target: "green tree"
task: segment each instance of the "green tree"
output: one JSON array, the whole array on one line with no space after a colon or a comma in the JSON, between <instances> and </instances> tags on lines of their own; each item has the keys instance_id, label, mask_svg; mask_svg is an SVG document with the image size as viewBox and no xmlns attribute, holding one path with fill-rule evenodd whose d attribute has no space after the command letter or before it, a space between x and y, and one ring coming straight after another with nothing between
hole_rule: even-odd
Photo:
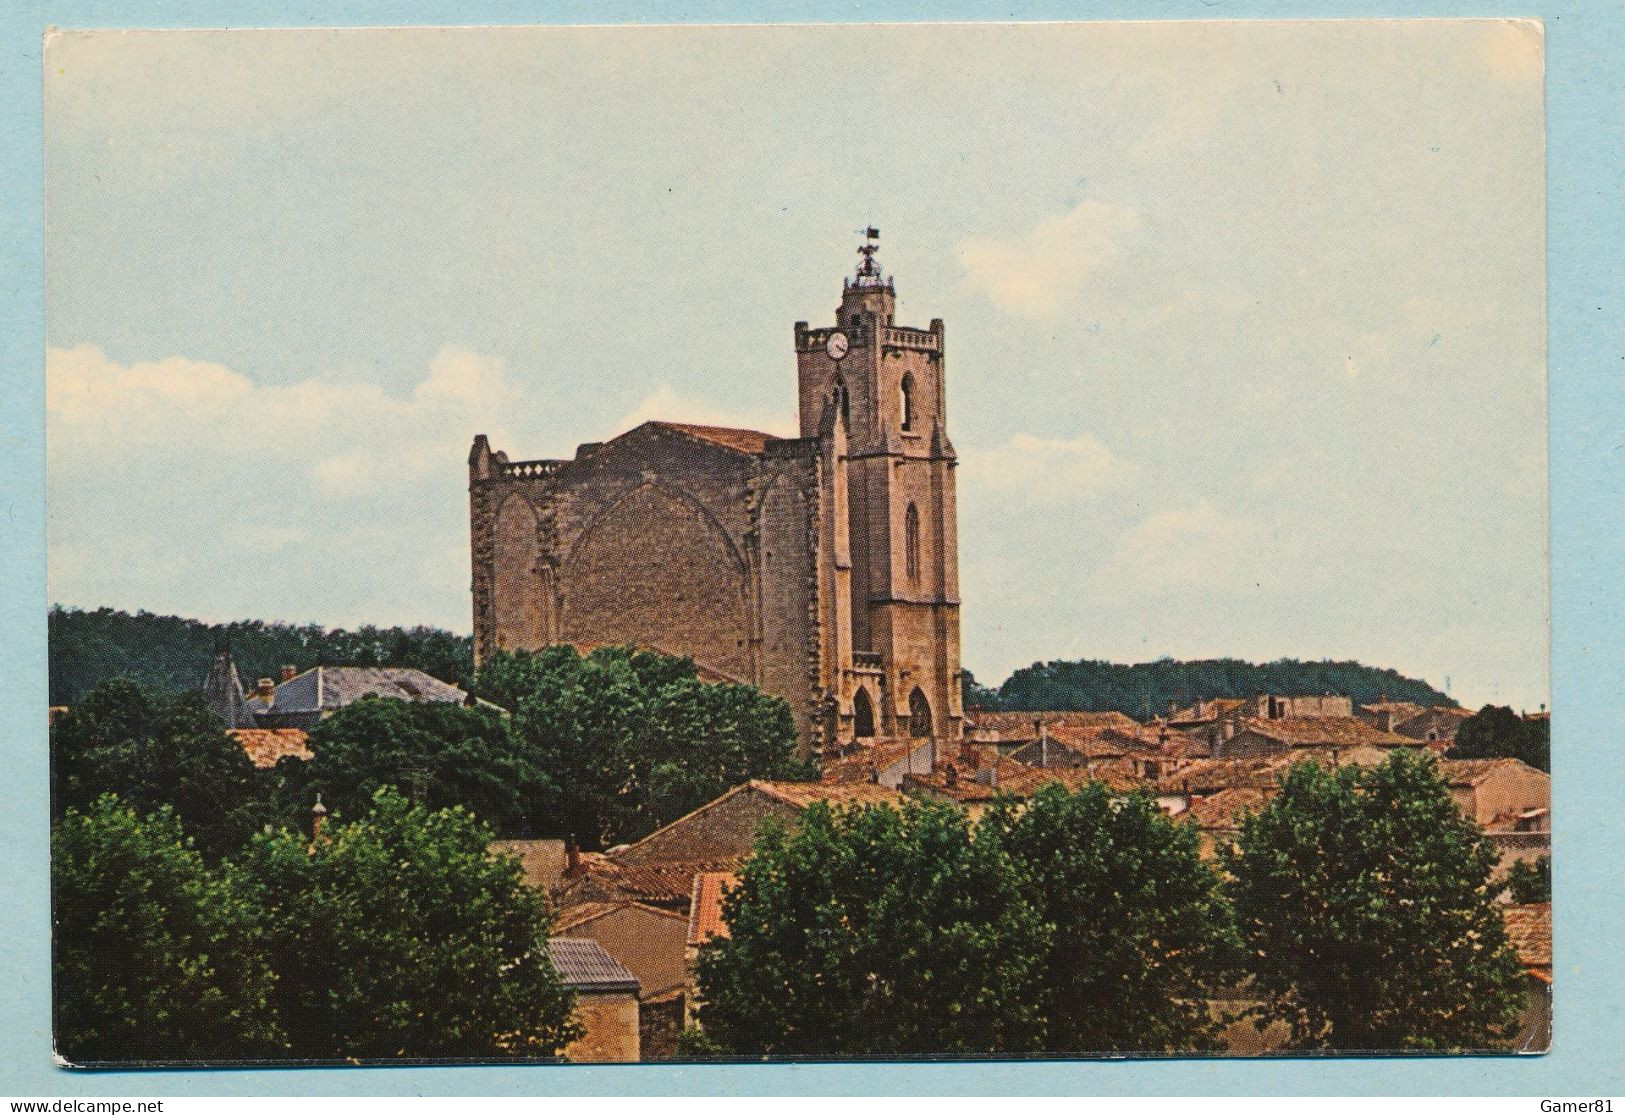
<instances>
[{"instance_id":1,"label":"green tree","mask_svg":"<svg viewBox=\"0 0 1625 1115\"><path fill-rule=\"evenodd\" d=\"M1551 862L1549 857L1543 856L1532 862L1520 861L1514 864L1508 873L1506 889L1510 892L1511 901L1520 904L1545 903L1552 901Z\"/></svg>"},{"instance_id":2,"label":"green tree","mask_svg":"<svg viewBox=\"0 0 1625 1115\"><path fill-rule=\"evenodd\" d=\"M277 795L283 819L298 828L308 823L309 811L318 792L326 806L349 819L357 819L367 810L377 789L393 784L410 800L434 810L462 804L505 837L531 836L545 821L554 805L552 787L510 729L507 718L490 707L469 707L443 702L418 702L365 697L329 715L311 731L309 746L315 757L307 762L292 760L279 765L277 773L282 782Z\"/></svg>"},{"instance_id":3,"label":"green tree","mask_svg":"<svg viewBox=\"0 0 1625 1115\"><path fill-rule=\"evenodd\" d=\"M1148 795L1134 794L1117 800L1105 786L1093 782L1074 793L1054 784L1043 788L1022 808L1002 802L981 823L998 829L1005 847L1031 880L1029 893L1045 920L1056 928L1047 955L1040 1005L1047 1022L1047 1050L1060 1053L1181 1051L1218 1048L1222 1022L1208 1010L1207 999L1235 980L1241 945L1216 872L1201 860L1195 827L1171 821Z\"/></svg>"},{"instance_id":4,"label":"green tree","mask_svg":"<svg viewBox=\"0 0 1625 1115\"><path fill-rule=\"evenodd\" d=\"M240 863L265 913L272 965L280 977L272 998L294 1057L321 1060L356 1059L548 1057L577 1036L572 995L562 984L547 951L549 919L544 896L523 884L516 860L488 854L491 831L460 807L433 812L386 787L375 794L364 817L346 824L333 823L315 843L288 831L254 837Z\"/></svg>"},{"instance_id":5,"label":"green tree","mask_svg":"<svg viewBox=\"0 0 1625 1115\"><path fill-rule=\"evenodd\" d=\"M221 855L269 818L265 782L237 742L227 735L218 720L204 707L198 694L175 695L147 690L121 678L100 684L51 728L51 770L54 816L61 817L69 808L87 808L104 793L114 792L139 812L148 813L167 805L210 857Z\"/></svg>"},{"instance_id":6,"label":"green tree","mask_svg":"<svg viewBox=\"0 0 1625 1115\"><path fill-rule=\"evenodd\" d=\"M1550 771L1550 720L1543 718L1527 719L1508 707L1486 705L1477 713L1462 722L1447 757L1454 759L1498 758L1505 757L1516 758L1541 771Z\"/></svg>"},{"instance_id":7,"label":"green tree","mask_svg":"<svg viewBox=\"0 0 1625 1115\"><path fill-rule=\"evenodd\" d=\"M555 646L536 653L499 654L482 666L475 683L481 696L513 712L513 726L533 762L560 791L555 835L577 834L588 846L636 840L750 778L801 779L816 777L816 767L795 758L796 731L787 703L748 686L703 684L692 661L629 648L601 648L584 657L568 646Z\"/></svg>"},{"instance_id":8,"label":"green tree","mask_svg":"<svg viewBox=\"0 0 1625 1115\"><path fill-rule=\"evenodd\" d=\"M83 809L71 807L52 829L53 994L55 1041L58 1053L74 1063L227 1060L279 1055L283 1043L269 1003L275 980L266 962L262 918L233 872L212 872L166 805L144 817L109 793Z\"/></svg>"},{"instance_id":9,"label":"green tree","mask_svg":"<svg viewBox=\"0 0 1625 1115\"><path fill-rule=\"evenodd\" d=\"M795 830L768 824L724 905L730 936L704 945L698 958L699 1016L708 1049L738 1056L959 1055L1020 1052L1042 1049L1041 982L1051 931L1027 896L1027 879L1001 846L993 828L973 830L963 812L949 805L910 803L900 812L885 806L837 812L818 802L803 813Z\"/></svg>"},{"instance_id":10,"label":"green tree","mask_svg":"<svg viewBox=\"0 0 1625 1115\"><path fill-rule=\"evenodd\" d=\"M1475 824L1460 814L1429 758L1397 751L1377 767L1328 770L1312 763L1293 766L1267 807L1243 819L1237 844L1225 852L1237 917L1250 951L1256 988L1263 998L1262 1018L1286 1022L1296 1047L1352 1050L1489 1049L1511 1035L1522 999L1521 974L1488 885L1498 854Z\"/></svg>"}]
</instances>

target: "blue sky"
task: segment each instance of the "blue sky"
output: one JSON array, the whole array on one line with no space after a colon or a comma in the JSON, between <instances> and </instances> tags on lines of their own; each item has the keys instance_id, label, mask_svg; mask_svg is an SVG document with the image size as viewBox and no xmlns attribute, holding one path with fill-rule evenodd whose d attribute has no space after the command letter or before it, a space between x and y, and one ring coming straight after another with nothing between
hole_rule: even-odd
<instances>
[{"instance_id":1,"label":"blue sky","mask_svg":"<svg viewBox=\"0 0 1625 1115\"><path fill-rule=\"evenodd\" d=\"M517 457L563 456L650 416L794 429L793 320L829 320L861 226L877 224L905 323L948 322L950 429L959 450L964 663L986 681L1047 657L1353 657L1446 683L1465 704L1548 700L1541 40L1532 24L1433 22L93 33L56 36L46 50L49 564L53 600L224 618L469 625L464 455L475 432Z\"/></svg>"}]
</instances>

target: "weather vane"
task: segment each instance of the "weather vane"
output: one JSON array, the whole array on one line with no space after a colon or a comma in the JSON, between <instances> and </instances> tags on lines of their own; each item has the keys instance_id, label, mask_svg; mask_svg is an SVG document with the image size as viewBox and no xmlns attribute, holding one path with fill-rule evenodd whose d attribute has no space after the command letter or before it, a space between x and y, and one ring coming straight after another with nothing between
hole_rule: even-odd
<instances>
[{"instance_id":1,"label":"weather vane","mask_svg":"<svg viewBox=\"0 0 1625 1115\"><path fill-rule=\"evenodd\" d=\"M871 225L862 231L866 241L857 250L862 259L856 273L860 285L877 285L880 279L881 271L879 264L875 261L874 256L877 250L880 231Z\"/></svg>"}]
</instances>

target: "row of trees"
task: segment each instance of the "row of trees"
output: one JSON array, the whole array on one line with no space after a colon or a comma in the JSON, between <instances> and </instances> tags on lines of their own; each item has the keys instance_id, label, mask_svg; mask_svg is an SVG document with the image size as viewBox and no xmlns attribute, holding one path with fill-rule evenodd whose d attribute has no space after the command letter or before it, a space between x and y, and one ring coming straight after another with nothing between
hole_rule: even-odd
<instances>
[{"instance_id":1,"label":"row of trees","mask_svg":"<svg viewBox=\"0 0 1625 1115\"><path fill-rule=\"evenodd\" d=\"M1302 661L1288 658L1258 665L1234 659L1182 661L1167 658L1133 665L1090 660L1041 662L1019 669L995 689L979 684L967 673L964 686L965 703L994 711L1049 710L1118 711L1141 720L1166 713L1170 702L1187 707L1197 698L1246 698L1262 693L1347 695L1357 704L1376 702L1380 697L1427 706L1455 706L1453 700L1424 681L1352 661Z\"/></svg>"},{"instance_id":2,"label":"row of trees","mask_svg":"<svg viewBox=\"0 0 1625 1115\"><path fill-rule=\"evenodd\" d=\"M686 1036L686 1049L695 1056L953 1055L1214 1050L1230 1017L1216 1003L1246 1001L1242 1016L1283 1029L1295 1049L1491 1049L1511 1036L1522 1000L1521 976L1489 887L1496 852L1455 806L1427 760L1396 753L1389 763L1367 770L1296 766L1267 806L1246 818L1218 869L1200 859L1195 827L1170 820L1145 794L1116 799L1101 786L1043 789L1023 808L998 804L975 826L953 805L917 803L844 812L813 806L794 829L770 828L724 902L730 935L703 948L699 961L702 1030Z\"/></svg>"},{"instance_id":3,"label":"row of trees","mask_svg":"<svg viewBox=\"0 0 1625 1115\"><path fill-rule=\"evenodd\" d=\"M253 620L217 626L182 617L105 608L83 610L57 605L49 613L49 698L52 705L75 705L100 683L122 676L150 689L184 693L199 688L219 642L228 639L239 668L247 678L274 677L284 663L307 668L316 665L409 666L456 685L465 683L473 673L472 640L432 626L378 627L369 624L354 630Z\"/></svg>"},{"instance_id":4,"label":"row of trees","mask_svg":"<svg viewBox=\"0 0 1625 1115\"><path fill-rule=\"evenodd\" d=\"M522 884L517 861L487 855L491 832L461 808L431 811L386 788L375 795L365 820L334 826L318 841L287 830L258 834L222 860L207 860L167 805L143 815L110 793L67 811L52 831L54 1031L58 1053L74 1063L463 1058L547 1057L577 1035L570 996L546 951L549 921L543 896Z\"/></svg>"},{"instance_id":5,"label":"row of trees","mask_svg":"<svg viewBox=\"0 0 1625 1115\"><path fill-rule=\"evenodd\" d=\"M750 778L813 778L816 769L796 756L796 732L787 704L747 686L702 684L691 661L627 648L602 648L584 657L568 646L498 656L474 678L475 692L501 707L362 699L324 719L310 734L311 761L286 758L272 771L257 771L195 695L152 691L122 679L101 684L62 717L52 732L52 776L57 815L112 791L143 812L169 805L205 854L216 858L266 825L303 828L317 794L338 815L355 819L366 812L377 789L393 785L411 801L435 809L464 805L503 837L576 836L588 847L633 841Z\"/></svg>"}]
</instances>

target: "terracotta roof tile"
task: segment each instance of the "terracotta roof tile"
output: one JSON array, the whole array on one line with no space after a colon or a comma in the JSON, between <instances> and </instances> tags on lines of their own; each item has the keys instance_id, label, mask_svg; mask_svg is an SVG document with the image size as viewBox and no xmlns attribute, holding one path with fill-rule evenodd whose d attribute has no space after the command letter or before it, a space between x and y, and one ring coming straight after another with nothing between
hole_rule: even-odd
<instances>
[{"instance_id":1,"label":"terracotta roof tile","mask_svg":"<svg viewBox=\"0 0 1625 1115\"><path fill-rule=\"evenodd\" d=\"M1249 787L1224 789L1210 796L1196 800L1188 809L1178 815L1177 819L1194 823L1204 829L1230 829L1236 826L1239 812L1261 808L1273 795L1273 791Z\"/></svg>"},{"instance_id":2,"label":"terracotta roof tile","mask_svg":"<svg viewBox=\"0 0 1625 1115\"><path fill-rule=\"evenodd\" d=\"M614 901L588 901L565 908L557 915L552 928L554 933L561 934L618 911L633 909L661 918L681 920L683 915L632 900Z\"/></svg>"},{"instance_id":3,"label":"terracotta roof tile","mask_svg":"<svg viewBox=\"0 0 1625 1115\"><path fill-rule=\"evenodd\" d=\"M904 800L898 791L867 782L824 783L752 780L748 785L781 801L799 808L805 808L817 801L824 801L833 806L898 805Z\"/></svg>"},{"instance_id":4,"label":"terracotta roof tile","mask_svg":"<svg viewBox=\"0 0 1625 1115\"><path fill-rule=\"evenodd\" d=\"M281 758L290 756L307 762L315 756L307 747L308 733L298 728L263 729L259 728L228 729L227 733L240 744L255 767L264 769L274 767Z\"/></svg>"},{"instance_id":5,"label":"terracotta roof tile","mask_svg":"<svg viewBox=\"0 0 1625 1115\"><path fill-rule=\"evenodd\" d=\"M1366 745L1382 747L1417 746L1420 741L1390 732L1385 732L1356 717L1329 716L1325 717L1294 717L1274 719L1245 718L1237 723L1237 734L1248 732L1294 747L1309 746L1341 746Z\"/></svg>"},{"instance_id":6,"label":"terracotta roof tile","mask_svg":"<svg viewBox=\"0 0 1625 1115\"><path fill-rule=\"evenodd\" d=\"M1508 938L1518 955L1519 960L1525 967L1550 969L1552 965L1552 924L1550 903L1510 905L1502 907Z\"/></svg>"},{"instance_id":7,"label":"terracotta roof tile","mask_svg":"<svg viewBox=\"0 0 1625 1115\"><path fill-rule=\"evenodd\" d=\"M1438 759L1437 764L1441 776L1448 785L1462 787L1476 786L1499 771L1530 769L1518 759L1508 757L1475 759Z\"/></svg>"},{"instance_id":8,"label":"terracotta roof tile","mask_svg":"<svg viewBox=\"0 0 1625 1115\"><path fill-rule=\"evenodd\" d=\"M728 938L729 932L722 910L722 901L727 891L737 884L738 876L731 872L702 872L694 876L687 944L697 946L715 938Z\"/></svg>"}]
</instances>

